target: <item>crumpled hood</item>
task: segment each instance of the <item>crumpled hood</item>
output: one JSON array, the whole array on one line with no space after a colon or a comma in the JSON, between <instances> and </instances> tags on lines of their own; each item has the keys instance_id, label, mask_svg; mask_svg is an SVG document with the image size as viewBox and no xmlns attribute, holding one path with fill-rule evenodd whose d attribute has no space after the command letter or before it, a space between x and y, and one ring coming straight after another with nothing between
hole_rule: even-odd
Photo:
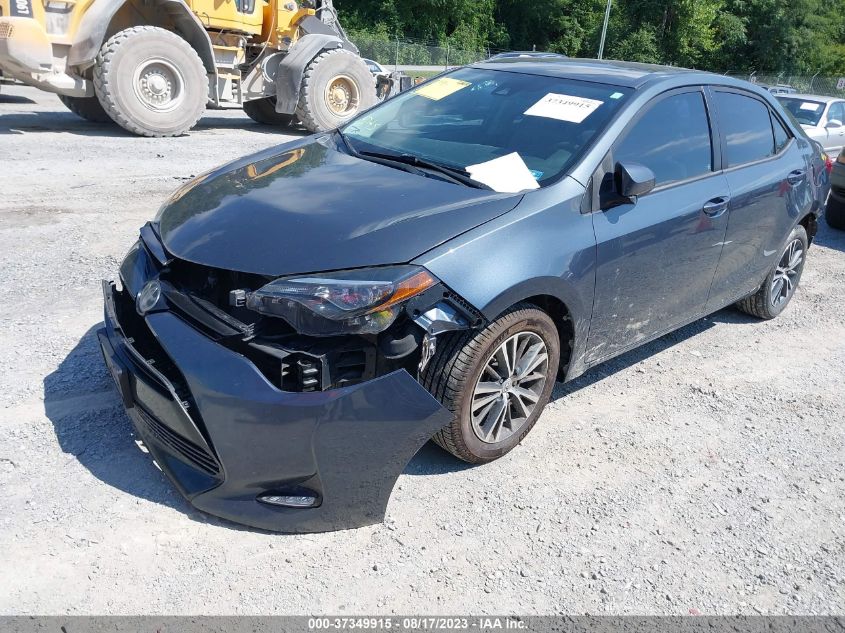
<instances>
[{"instance_id":1,"label":"crumpled hood","mask_svg":"<svg viewBox=\"0 0 845 633\"><path fill-rule=\"evenodd\" d=\"M173 194L158 213L158 229L166 249L177 258L218 268L275 276L408 262L439 244L513 209L521 200L521 194L502 194L423 177L353 157L336 149L330 137L322 135L278 147L238 160L192 180Z\"/></svg>"}]
</instances>

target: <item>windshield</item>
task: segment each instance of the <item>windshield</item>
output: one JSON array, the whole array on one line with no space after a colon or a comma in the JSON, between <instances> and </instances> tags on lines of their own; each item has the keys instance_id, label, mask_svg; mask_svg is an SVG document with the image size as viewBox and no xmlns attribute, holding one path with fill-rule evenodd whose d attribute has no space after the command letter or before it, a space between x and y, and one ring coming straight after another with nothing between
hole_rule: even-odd
<instances>
[{"instance_id":1,"label":"windshield","mask_svg":"<svg viewBox=\"0 0 845 633\"><path fill-rule=\"evenodd\" d=\"M825 105L823 102L787 97L778 96L777 98L786 110L797 120L799 124L817 126L825 110Z\"/></svg>"},{"instance_id":2,"label":"windshield","mask_svg":"<svg viewBox=\"0 0 845 633\"><path fill-rule=\"evenodd\" d=\"M514 182L519 190L550 184L572 167L585 149L603 129L630 93L629 89L609 85L497 70L463 68L434 79L394 98L355 119L342 130L357 151L410 156L462 170L498 191L507 191Z\"/></svg>"}]
</instances>

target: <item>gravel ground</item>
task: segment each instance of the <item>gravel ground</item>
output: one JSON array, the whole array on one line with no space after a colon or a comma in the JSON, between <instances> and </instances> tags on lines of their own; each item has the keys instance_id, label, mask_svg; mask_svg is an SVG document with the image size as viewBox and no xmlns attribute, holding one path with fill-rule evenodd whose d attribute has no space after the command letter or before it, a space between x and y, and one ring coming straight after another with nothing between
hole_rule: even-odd
<instances>
[{"instance_id":1,"label":"gravel ground","mask_svg":"<svg viewBox=\"0 0 845 633\"><path fill-rule=\"evenodd\" d=\"M239 112L211 113L189 137L162 140L134 138L110 126L88 124L65 111L56 98L28 88L4 86L0 95L0 152L3 167L0 206L0 550L0 614L192 614L387 613L842 614L845 610L845 322L845 234L822 228L794 303L777 321L763 323L728 309L593 370L573 384L557 386L553 402L522 446L505 458L483 467L465 467L429 443L412 461L398 481L384 525L323 535L285 536L244 529L193 511L133 443L130 425L102 363L93 334L101 319L100 278L114 276L120 259L163 198L183 180L214 165L290 138L253 124Z\"/></svg>"}]
</instances>

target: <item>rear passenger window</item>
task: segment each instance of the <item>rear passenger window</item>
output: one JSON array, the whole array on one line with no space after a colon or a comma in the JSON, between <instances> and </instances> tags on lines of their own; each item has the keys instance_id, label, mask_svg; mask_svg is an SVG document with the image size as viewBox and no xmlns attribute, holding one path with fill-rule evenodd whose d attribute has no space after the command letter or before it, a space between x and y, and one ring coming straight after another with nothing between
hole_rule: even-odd
<instances>
[{"instance_id":1,"label":"rear passenger window","mask_svg":"<svg viewBox=\"0 0 845 633\"><path fill-rule=\"evenodd\" d=\"M714 92L719 117L720 127L727 143L727 156L728 168L771 157L775 154L775 144L772 125L768 107L756 99L738 94L737 93Z\"/></svg>"},{"instance_id":2,"label":"rear passenger window","mask_svg":"<svg viewBox=\"0 0 845 633\"><path fill-rule=\"evenodd\" d=\"M778 153L784 149L789 142L791 137L779 119L774 114L770 114L774 132L775 152Z\"/></svg>"},{"instance_id":3,"label":"rear passenger window","mask_svg":"<svg viewBox=\"0 0 845 633\"><path fill-rule=\"evenodd\" d=\"M703 175L712 171L712 150L709 123L703 97L700 92L690 92L671 96L658 101L633 125L613 152L613 161L638 163L648 167L654 172L657 186Z\"/></svg>"}]
</instances>

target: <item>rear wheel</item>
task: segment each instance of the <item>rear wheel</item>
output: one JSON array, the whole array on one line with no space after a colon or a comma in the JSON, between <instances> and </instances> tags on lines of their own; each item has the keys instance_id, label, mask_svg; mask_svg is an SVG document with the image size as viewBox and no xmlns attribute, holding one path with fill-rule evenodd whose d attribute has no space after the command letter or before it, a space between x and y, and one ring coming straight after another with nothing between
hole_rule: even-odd
<instances>
[{"instance_id":1,"label":"rear wheel","mask_svg":"<svg viewBox=\"0 0 845 633\"><path fill-rule=\"evenodd\" d=\"M293 120L293 115L280 113L276 112L276 100L274 96L266 98L249 101L244 103L244 112L252 119L260 124L284 127L290 125Z\"/></svg>"},{"instance_id":2,"label":"rear wheel","mask_svg":"<svg viewBox=\"0 0 845 633\"><path fill-rule=\"evenodd\" d=\"M421 376L422 384L453 413L452 422L432 438L436 443L462 460L472 463L488 462L503 456L515 447L532 428L550 398L558 368L560 344L556 326L547 314L530 304L518 304L480 332L461 332L438 339L438 349Z\"/></svg>"},{"instance_id":3,"label":"rear wheel","mask_svg":"<svg viewBox=\"0 0 845 633\"><path fill-rule=\"evenodd\" d=\"M96 96L90 97L77 97L62 95L58 95L61 102L72 112L78 116L88 121L96 123L109 123L113 122L111 118L104 109Z\"/></svg>"},{"instance_id":4,"label":"rear wheel","mask_svg":"<svg viewBox=\"0 0 845 633\"><path fill-rule=\"evenodd\" d=\"M174 33L157 27L137 26L117 33L104 44L99 52L94 70L95 91L104 109L114 121L130 132L144 136L156 137L177 136L189 131L202 116L207 101L208 83L205 67L196 52L186 41Z\"/></svg>"},{"instance_id":5,"label":"rear wheel","mask_svg":"<svg viewBox=\"0 0 845 633\"><path fill-rule=\"evenodd\" d=\"M808 240L806 230L800 225L795 227L787 240L785 247L760 289L754 294L740 301L736 305L742 311L763 319L772 319L781 313L790 302L799 284L805 263L808 246Z\"/></svg>"},{"instance_id":6,"label":"rear wheel","mask_svg":"<svg viewBox=\"0 0 845 633\"><path fill-rule=\"evenodd\" d=\"M832 194L828 199L825 211L825 215L826 221L830 227L841 230L845 230L845 201L842 201L835 199Z\"/></svg>"},{"instance_id":7,"label":"rear wheel","mask_svg":"<svg viewBox=\"0 0 845 633\"><path fill-rule=\"evenodd\" d=\"M319 54L308 66L303 77L299 101L296 112L297 117L309 131L316 132L332 129L341 125L359 113L373 106L377 102L374 78L361 58L351 52L341 49L333 49Z\"/></svg>"}]
</instances>

